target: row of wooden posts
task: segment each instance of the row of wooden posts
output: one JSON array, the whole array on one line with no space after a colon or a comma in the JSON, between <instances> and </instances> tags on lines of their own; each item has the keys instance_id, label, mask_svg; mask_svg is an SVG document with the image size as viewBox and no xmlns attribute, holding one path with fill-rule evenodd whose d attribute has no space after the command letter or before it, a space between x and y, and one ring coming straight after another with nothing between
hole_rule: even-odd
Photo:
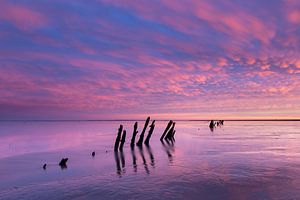
<instances>
[{"instance_id":1,"label":"row of wooden posts","mask_svg":"<svg viewBox=\"0 0 300 200\"><path fill-rule=\"evenodd\" d=\"M142 146L144 142L145 146L146 145L149 145L151 136L152 136L155 126L155 120L152 121L148 134L145 140L146 141L144 141L145 133L150 121L150 117L148 117L145 122L144 126L137 143L135 143L135 139L137 135L138 131L137 130L138 126L138 122L135 122L132 136L130 146L134 148L135 144L138 146ZM121 152L123 149L126 138L126 132L125 128L123 131L123 125L120 125L114 146L114 151L118 151L118 148ZM174 138L176 130L175 129L175 123L171 119L168 124L160 138L161 141L166 140L175 140Z\"/></svg>"}]
</instances>

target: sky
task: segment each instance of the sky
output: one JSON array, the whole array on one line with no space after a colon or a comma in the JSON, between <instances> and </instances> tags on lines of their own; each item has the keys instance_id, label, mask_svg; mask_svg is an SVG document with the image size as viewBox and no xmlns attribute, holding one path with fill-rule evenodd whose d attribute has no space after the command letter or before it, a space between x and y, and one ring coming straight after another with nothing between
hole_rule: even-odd
<instances>
[{"instance_id":1,"label":"sky","mask_svg":"<svg viewBox=\"0 0 300 200\"><path fill-rule=\"evenodd\" d=\"M144 119L149 115L157 119L300 119L300 1L296 0L184 0L75 0L0 0L0 120L47 119Z\"/></svg>"}]
</instances>

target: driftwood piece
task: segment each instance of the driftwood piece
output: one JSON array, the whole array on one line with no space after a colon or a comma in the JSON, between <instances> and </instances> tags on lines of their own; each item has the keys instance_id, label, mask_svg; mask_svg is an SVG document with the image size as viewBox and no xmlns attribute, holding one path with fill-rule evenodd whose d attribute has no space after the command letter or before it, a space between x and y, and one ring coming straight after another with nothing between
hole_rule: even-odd
<instances>
[{"instance_id":1,"label":"driftwood piece","mask_svg":"<svg viewBox=\"0 0 300 200\"><path fill-rule=\"evenodd\" d=\"M145 122L144 127L142 131L139 139L137 143L137 146L142 146L143 141L145 132L149 123L150 119L150 118L149 116Z\"/></svg>"},{"instance_id":2,"label":"driftwood piece","mask_svg":"<svg viewBox=\"0 0 300 200\"><path fill-rule=\"evenodd\" d=\"M173 122L171 119L168 124L167 125L167 126L162 135L160 139L162 141L166 135L169 129Z\"/></svg>"},{"instance_id":3,"label":"driftwood piece","mask_svg":"<svg viewBox=\"0 0 300 200\"><path fill-rule=\"evenodd\" d=\"M116 138L114 147L114 151L117 151L119 146L119 143L121 138L121 134L123 129L123 125L120 125L119 129L118 130L118 134Z\"/></svg>"},{"instance_id":4,"label":"driftwood piece","mask_svg":"<svg viewBox=\"0 0 300 200\"><path fill-rule=\"evenodd\" d=\"M126 139L126 130L124 130L123 133L121 140L120 146L119 150L122 151L123 151L123 147Z\"/></svg>"},{"instance_id":5,"label":"driftwood piece","mask_svg":"<svg viewBox=\"0 0 300 200\"><path fill-rule=\"evenodd\" d=\"M131 142L130 146L133 147L135 144L135 139L138 132L137 130L138 124L138 122L135 122L134 127L132 138L131 137Z\"/></svg>"},{"instance_id":6,"label":"driftwood piece","mask_svg":"<svg viewBox=\"0 0 300 200\"><path fill-rule=\"evenodd\" d=\"M155 125L155 121L154 119L151 125L150 124L150 129L148 134L144 143L145 145L149 145L149 142L153 132Z\"/></svg>"}]
</instances>

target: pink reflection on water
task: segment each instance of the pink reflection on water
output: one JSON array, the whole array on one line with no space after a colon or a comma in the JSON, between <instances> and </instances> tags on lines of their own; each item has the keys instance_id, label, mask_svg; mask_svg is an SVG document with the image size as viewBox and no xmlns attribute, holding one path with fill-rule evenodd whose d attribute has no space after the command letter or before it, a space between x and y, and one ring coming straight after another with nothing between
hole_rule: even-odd
<instances>
[{"instance_id":1,"label":"pink reflection on water","mask_svg":"<svg viewBox=\"0 0 300 200\"><path fill-rule=\"evenodd\" d=\"M28 198L40 192L27 192L31 190L27 185L39 185L42 192L46 184L50 189L47 194L54 198L59 197L57 191L68 191L71 196L76 197L81 190L87 191L85 194L95 200L97 195L102 195L107 199L126 197L131 198L167 197L172 194L177 198L197 199L201 196L206 199L294 199L299 198L300 173L299 122L225 122L224 126L216 128L212 133L208 127L208 122L190 122L178 121L176 125L176 140L173 144L166 142L162 143L158 140L168 122L157 122L149 147L131 149L129 145L134 122L56 122L2 123L0 135L2 142L0 164L1 178L0 197L6 194L17 198L26 193ZM122 123L128 134L123 152L115 154L112 150L115 137L120 123ZM56 162L63 156L69 156L68 169L61 171ZM15 193L4 193L15 185L21 188ZM44 172L41 167L44 162L49 163L49 168ZM138 132L140 133L144 122L139 122ZM91 153L95 149L96 155L93 159ZM93 188L94 192L87 192ZM136 184L140 187L131 187ZM66 182L62 186L61 181Z\"/></svg>"}]
</instances>

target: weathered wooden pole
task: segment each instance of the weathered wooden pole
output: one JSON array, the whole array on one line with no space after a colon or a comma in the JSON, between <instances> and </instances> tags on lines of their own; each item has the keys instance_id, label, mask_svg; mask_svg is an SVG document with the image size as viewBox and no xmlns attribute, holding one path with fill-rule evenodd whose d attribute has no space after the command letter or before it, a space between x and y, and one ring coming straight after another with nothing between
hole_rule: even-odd
<instances>
[{"instance_id":1,"label":"weathered wooden pole","mask_svg":"<svg viewBox=\"0 0 300 200\"><path fill-rule=\"evenodd\" d=\"M120 146L119 150L122 151L123 151L123 147L126 139L126 130L123 130L123 134L121 139Z\"/></svg>"},{"instance_id":2,"label":"weathered wooden pole","mask_svg":"<svg viewBox=\"0 0 300 200\"><path fill-rule=\"evenodd\" d=\"M175 136L174 138L176 131L174 128L172 135L171 136L172 141L173 140L175 140Z\"/></svg>"},{"instance_id":3,"label":"weathered wooden pole","mask_svg":"<svg viewBox=\"0 0 300 200\"><path fill-rule=\"evenodd\" d=\"M171 127L168 132L165 138L166 139L171 139L175 126L175 122L173 122Z\"/></svg>"},{"instance_id":4,"label":"weathered wooden pole","mask_svg":"<svg viewBox=\"0 0 300 200\"><path fill-rule=\"evenodd\" d=\"M133 134L131 139L131 143L130 146L133 147L134 147L135 143L135 139L138 132L137 130L138 124L138 122L135 122L134 127Z\"/></svg>"},{"instance_id":5,"label":"weathered wooden pole","mask_svg":"<svg viewBox=\"0 0 300 200\"><path fill-rule=\"evenodd\" d=\"M173 122L174 121L170 120L167 126L162 135L160 139L162 141L164 138L169 129Z\"/></svg>"},{"instance_id":6,"label":"weathered wooden pole","mask_svg":"<svg viewBox=\"0 0 300 200\"><path fill-rule=\"evenodd\" d=\"M122 151L120 151L120 158L123 171L125 167L125 159L124 152Z\"/></svg>"},{"instance_id":7,"label":"weathered wooden pole","mask_svg":"<svg viewBox=\"0 0 300 200\"><path fill-rule=\"evenodd\" d=\"M216 126L215 125L214 120L211 120L209 124L209 128L212 129Z\"/></svg>"},{"instance_id":8,"label":"weathered wooden pole","mask_svg":"<svg viewBox=\"0 0 300 200\"><path fill-rule=\"evenodd\" d=\"M123 125L120 125L119 129L118 130L118 134L116 138L114 147L114 151L117 151L119 146L119 143L121 138L121 134L123 129Z\"/></svg>"},{"instance_id":9,"label":"weathered wooden pole","mask_svg":"<svg viewBox=\"0 0 300 200\"><path fill-rule=\"evenodd\" d=\"M145 124L139 139L137 143L137 146L142 146L143 141L145 132L149 123L150 119L150 118L149 116L145 122Z\"/></svg>"},{"instance_id":10,"label":"weathered wooden pole","mask_svg":"<svg viewBox=\"0 0 300 200\"><path fill-rule=\"evenodd\" d=\"M144 143L145 145L149 145L149 142L153 132L155 125L155 121L154 119L151 125L150 124L150 129L148 134Z\"/></svg>"}]
</instances>

